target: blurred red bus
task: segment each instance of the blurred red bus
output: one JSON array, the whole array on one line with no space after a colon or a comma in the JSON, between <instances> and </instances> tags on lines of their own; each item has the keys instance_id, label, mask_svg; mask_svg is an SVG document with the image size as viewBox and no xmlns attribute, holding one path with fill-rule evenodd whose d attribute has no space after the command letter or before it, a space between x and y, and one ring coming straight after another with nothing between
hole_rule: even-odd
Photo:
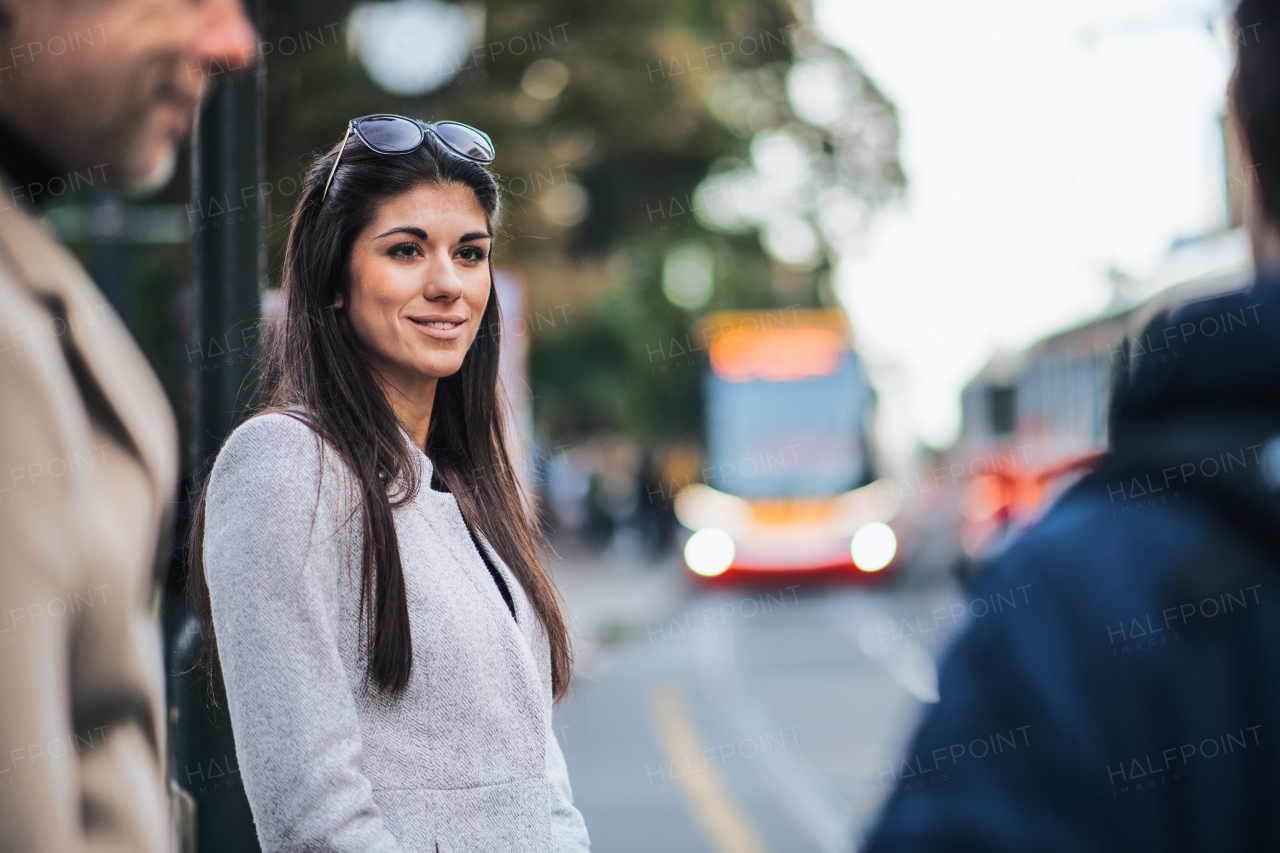
<instances>
[{"instance_id":1,"label":"blurred red bus","mask_svg":"<svg viewBox=\"0 0 1280 853\"><path fill-rule=\"evenodd\" d=\"M675 497L675 511L680 522L692 532L684 547L685 564L698 577L720 581L774 580L777 576L846 579L882 577L898 560L898 539L890 523L898 507L871 483L869 429L876 399L854 346L850 325L842 309L784 309L752 312L720 312L703 317L694 328L691 347L706 351L708 366L704 379L706 464L701 483L688 486Z\"/></svg>"},{"instance_id":2,"label":"blurred red bus","mask_svg":"<svg viewBox=\"0 0 1280 853\"><path fill-rule=\"evenodd\" d=\"M1019 532L1036 521L1058 496L1092 467L1107 446L1108 405L1114 379L1124 375L1126 345L1134 358L1163 358L1163 341L1142 340L1140 334L1152 317L1174 305L1218 295L1247 285L1252 275L1246 236L1238 230L1186 243L1171 252L1164 265L1149 281L1128 285L1134 292L1100 317L1042 339L1023 350L994 356L962 392L962 432L945 460L966 472L958 479L959 543L967 557L966 572L1007 545Z\"/></svg>"}]
</instances>

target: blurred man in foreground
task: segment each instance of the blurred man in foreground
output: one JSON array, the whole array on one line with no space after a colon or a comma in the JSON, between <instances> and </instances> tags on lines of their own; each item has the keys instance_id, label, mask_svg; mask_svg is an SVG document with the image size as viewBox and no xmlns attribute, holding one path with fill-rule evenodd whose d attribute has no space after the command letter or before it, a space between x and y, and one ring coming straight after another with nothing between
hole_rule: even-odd
<instances>
[{"instance_id":1,"label":"blurred man in foreground","mask_svg":"<svg viewBox=\"0 0 1280 853\"><path fill-rule=\"evenodd\" d=\"M982 571L974 594L993 601L993 611L958 642L942 672L940 698L905 755L880 776L895 789L868 847L874 851L1234 851L1280 849L1280 508L1280 2L1244 0L1235 12L1237 63L1229 97L1249 165L1248 225L1258 278L1248 290L1179 307L1151 321L1130 346L1110 407L1110 450L1101 467L1067 493L1038 525ZM1019 608L995 608L1017 590Z\"/></svg>"},{"instance_id":2,"label":"blurred man in foreground","mask_svg":"<svg viewBox=\"0 0 1280 853\"><path fill-rule=\"evenodd\" d=\"M44 201L108 181L133 191L157 188L172 175L178 141L189 129L211 70L241 67L254 60L256 35L236 0L0 0L0 458L0 840L5 851L165 850L172 844L164 770L163 677L154 599L154 569L167 558L178 459L174 419L158 382L121 321L72 256L55 243L40 213Z\"/></svg>"}]
</instances>

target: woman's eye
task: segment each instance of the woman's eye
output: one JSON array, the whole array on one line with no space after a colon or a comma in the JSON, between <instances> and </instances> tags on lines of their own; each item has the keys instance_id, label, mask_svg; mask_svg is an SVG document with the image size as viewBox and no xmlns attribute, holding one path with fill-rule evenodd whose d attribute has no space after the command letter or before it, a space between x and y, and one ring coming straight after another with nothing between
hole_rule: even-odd
<instances>
[{"instance_id":1,"label":"woman's eye","mask_svg":"<svg viewBox=\"0 0 1280 853\"><path fill-rule=\"evenodd\" d=\"M484 261L487 256L484 250L476 246L465 246L459 252L459 256L464 260L474 262Z\"/></svg>"},{"instance_id":2,"label":"woman's eye","mask_svg":"<svg viewBox=\"0 0 1280 853\"><path fill-rule=\"evenodd\" d=\"M417 245L412 243L402 243L389 248L388 253L391 257L398 258L408 258L415 257L419 252Z\"/></svg>"}]
</instances>

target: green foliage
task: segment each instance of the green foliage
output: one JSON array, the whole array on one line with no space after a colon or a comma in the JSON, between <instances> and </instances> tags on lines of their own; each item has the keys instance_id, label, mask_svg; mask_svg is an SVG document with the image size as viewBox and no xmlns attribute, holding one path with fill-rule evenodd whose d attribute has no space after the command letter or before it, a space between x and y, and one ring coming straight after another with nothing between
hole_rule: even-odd
<instances>
[{"instance_id":1,"label":"green foliage","mask_svg":"<svg viewBox=\"0 0 1280 853\"><path fill-rule=\"evenodd\" d=\"M697 214L699 185L710 175L726 175L749 161L752 135L758 130L796 124L782 85L796 45L809 54L840 58L857 85L861 109L883 115L872 144L823 129L805 131L827 151L852 153L842 160L865 166L853 180L836 169L822 180L846 185L873 210L902 187L892 107L844 55L814 42L785 0L494 0L487 4L483 44L447 86L425 98L403 99L378 89L349 49L346 28L352 0L267 0L262 38L266 55L266 229L269 285L277 284L285 238L304 172L316 156L341 139L348 118L381 111L464 121L488 131L497 146L496 172L506 192L495 263L518 270L529 285L529 312L552 311L568 322L532 326L530 353L536 427L556 443L604 429L656 441L700 435L699 387L706 353L683 351L690 325L703 311L811 304L831 298L818 283L824 271L782 271L764 252L752 226L729 232L709 230ZM187 441L190 373L199 366L178 342L189 318L190 253L187 246L132 246L128 253L127 320L169 392ZM694 241L713 258L714 292L706 306L692 312L669 303L662 290L663 259L672 248ZM568 69L568 83L554 98L533 98L521 88L532 63L551 58ZM189 203L189 155L184 151L175 180L148 203ZM581 187L590 206L582 221L565 224L566 186ZM73 247L93 269L90 246Z\"/></svg>"},{"instance_id":2,"label":"green foliage","mask_svg":"<svg viewBox=\"0 0 1280 853\"><path fill-rule=\"evenodd\" d=\"M455 81L424 99L402 99L378 90L333 30L341 33L353 4L336 0L268 0L263 40L279 46L288 36L323 34L324 44L286 54L277 48L268 57L269 276L275 280L298 180L313 156L340 140L349 117L383 111L471 123L491 134L498 151L495 169L506 191L495 263L518 269L528 282L531 312L563 305L567 323L533 330L530 349L535 418L539 432L558 442L597 430L623 431L647 440L698 435L699 365L668 356L670 340L684 338L696 314L674 306L661 295L662 257L676 244L698 239L715 258L714 297L704 310L816 303L814 286L782 299L771 286L772 266L754 235L709 232L691 210L695 189L718 161L748 157L748 137L709 108L710 95L732 74L755 68L786 68L793 59L789 34L798 21L785 0L542 0L494 0L486 5L484 47L460 67ZM552 58L569 69L568 84L553 98L533 98L521 88L531 63ZM585 189L590 210L580 222L565 225L566 184ZM746 45L745 38L767 44L749 55L722 45ZM770 122L789 120L781 111Z\"/></svg>"}]
</instances>

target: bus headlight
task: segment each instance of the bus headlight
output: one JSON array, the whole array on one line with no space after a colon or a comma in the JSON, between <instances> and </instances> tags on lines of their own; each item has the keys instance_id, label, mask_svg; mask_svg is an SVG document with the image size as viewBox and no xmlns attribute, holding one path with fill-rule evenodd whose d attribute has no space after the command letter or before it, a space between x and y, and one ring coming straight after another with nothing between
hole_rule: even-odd
<instances>
[{"instance_id":1,"label":"bus headlight","mask_svg":"<svg viewBox=\"0 0 1280 853\"><path fill-rule=\"evenodd\" d=\"M886 567L894 558L897 548L897 541L894 532L887 524L880 522L873 522L864 525L855 533L851 545L851 555L854 563L859 570L866 572L876 572Z\"/></svg>"},{"instance_id":2,"label":"bus headlight","mask_svg":"<svg viewBox=\"0 0 1280 853\"><path fill-rule=\"evenodd\" d=\"M713 577L724 573L732 563L735 553L735 547L732 537L724 531L716 528L707 528L694 533L687 542L684 549L684 556L687 564L692 571L702 576Z\"/></svg>"}]
</instances>

